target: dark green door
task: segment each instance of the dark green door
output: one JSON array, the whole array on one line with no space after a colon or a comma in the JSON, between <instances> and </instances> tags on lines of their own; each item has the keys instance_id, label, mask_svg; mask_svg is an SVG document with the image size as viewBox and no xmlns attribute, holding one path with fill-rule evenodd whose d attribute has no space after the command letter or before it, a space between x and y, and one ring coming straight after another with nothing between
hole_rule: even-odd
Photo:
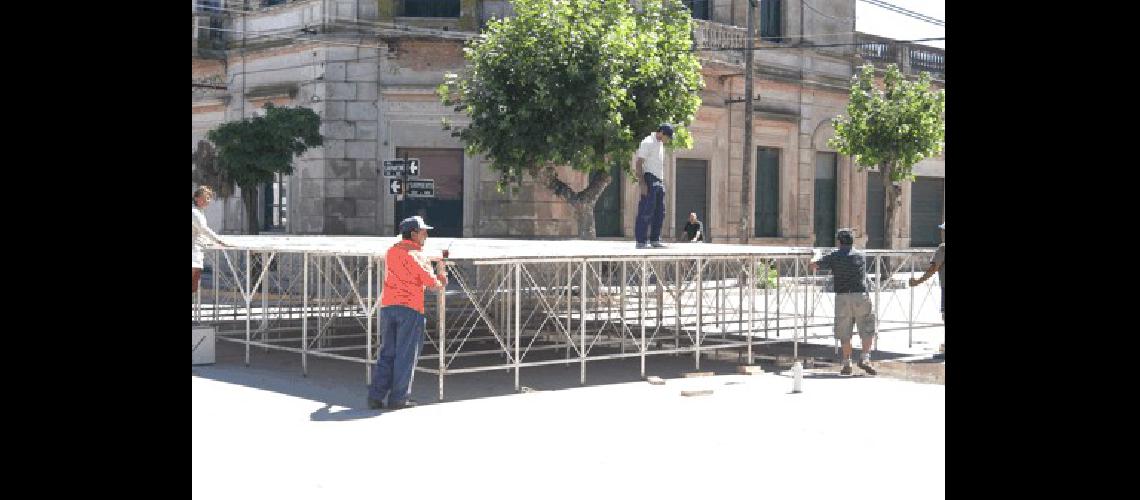
<instances>
[{"instance_id":1,"label":"dark green door","mask_svg":"<svg viewBox=\"0 0 1140 500\"><path fill-rule=\"evenodd\" d=\"M814 211L815 247L834 247L837 218L836 214L837 182L837 153L819 152L816 155L816 173L814 187Z\"/></svg>"},{"instance_id":2,"label":"dark green door","mask_svg":"<svg viewBox=\"0 0 1140 500\"><path fill-rule=\"evenodd\" d=\"M940 230L936 227L942 223L944 179L939 177L917 177L911 187L911 247L937 247L940 242Z\"/></svg>"},{"instance_id":3,"label":"dark green door","mask_svg":"<svg viewBox=\"0 0 1140 500\"><path fill-rule=\"evenodd\" d=\"M882 182L882 175L878 172L868 172L866 211L866 234L868 238L867 248L885 248L885 212L884 189Z\"/></svg>"},{"instance_id":4,"label":"dark green door","mask_svg":"<svg viewBox=\"0 0 1140 500\"><path fill-rule=\"evenodd\" d=\"M779 211L779 172L780 150L776 148L758 147L757 152L757 160L756 183L754 207L755 237L779 237L778 221Z\"/></svg>"},{"instance_id":5,"label":"dark green door","mask_svg":"<svg viewBox=\"0 0 1140 500\"><path fill-rule=\"evenodd\" d=\"M624 175L620 164L616 163L610 169L611 181L603 191L595 205L594 213L596 236L601 237L618 237L623 236L622 223L621 187L623 182Z\"/></svg>"},{"instance_id":6,"label":"dark green door","mask_svg":"<svg viewBox=\"0 0 1140 500\"><path fill-rule=\"evenodd\" d=\"M693 159L677 159L676 189L676 203L674 211L675 223L675 236L679 237L687 221L690 212L696 212L698 220L702 221L705 229L704 242L711 242L711 238L708 232L710 225L708 203L708 184L707 180L708 170L708 161ZM667 240L666 229L662 229L662 238Z\"/></svg>"}]
</instances>

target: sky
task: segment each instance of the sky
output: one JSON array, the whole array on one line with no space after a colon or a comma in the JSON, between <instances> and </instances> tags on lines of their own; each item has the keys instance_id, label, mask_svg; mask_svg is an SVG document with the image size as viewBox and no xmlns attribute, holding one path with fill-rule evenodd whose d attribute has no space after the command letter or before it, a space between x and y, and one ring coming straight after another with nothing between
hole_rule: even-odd
<instances>
[{"instance_id":1,"label":"sky","mask_svg":"<svg viewBox=\"0 0 1140 500\"><path fill-rule=\"evenodd\" d=\"M895 39L906 40L945 36L945 26L939 26L905 16L860 0L856 0L856 31ZM945 0L882 0L888 3L937 19L945 20ZM945 40L924 42L920 43L945 49ZM827 0L813 0L818 3Z\"/></svg>"}]
</instances>

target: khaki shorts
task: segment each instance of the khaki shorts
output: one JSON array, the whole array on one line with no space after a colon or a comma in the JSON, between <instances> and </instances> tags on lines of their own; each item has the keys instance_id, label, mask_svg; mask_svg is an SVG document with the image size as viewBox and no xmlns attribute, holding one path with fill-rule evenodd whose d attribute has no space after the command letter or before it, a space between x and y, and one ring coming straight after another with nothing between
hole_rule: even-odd
<instances>
[{"instance_id":1,"label":"khaki shorts","mask_svg":"<svg viewBox=\"0 0 1140 500\"><path fill-rule=\"evenodd\" d=\"M876 320L874 315L871 301L866 293L842 293L836 294L835 311L835 337L841 340L850 340L852 333L852 328L857 324L860 337L864 339L873 338L876 333Z\"/></svg>"}]
</instances>

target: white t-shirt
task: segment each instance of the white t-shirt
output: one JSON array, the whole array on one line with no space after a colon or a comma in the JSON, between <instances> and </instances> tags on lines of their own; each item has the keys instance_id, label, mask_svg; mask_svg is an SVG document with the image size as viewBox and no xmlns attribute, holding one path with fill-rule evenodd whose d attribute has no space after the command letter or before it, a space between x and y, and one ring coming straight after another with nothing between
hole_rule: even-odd
<instances>
[{"instance_id":1,"label":"white t-shirt","mask_svg":"<svg viewBox=\"0 0 1140 500\"><path fill-rule=\"evenodd\" d=\"M204 248L205 244L209 243L208 239L220 244L222 239L208 227L206 217L200 209L196 207L192 207L192 267L200 269L203 268L204 258Z\"/></svg>"},{"instance_id":2,"label":"white t-shirt","mask_svg":"<svg viewBox=\"0 0 1140 500\"><path fill-rule=\"evenodd\" d=\"M660 180L664 180L664 172L663 165L664 151L663 142L657 140L655 132L649 134L640 144L636 156L644 159L643 170L653 174ZM637 180L642 181L642 179Z\"/></svg>"}]
</instances>

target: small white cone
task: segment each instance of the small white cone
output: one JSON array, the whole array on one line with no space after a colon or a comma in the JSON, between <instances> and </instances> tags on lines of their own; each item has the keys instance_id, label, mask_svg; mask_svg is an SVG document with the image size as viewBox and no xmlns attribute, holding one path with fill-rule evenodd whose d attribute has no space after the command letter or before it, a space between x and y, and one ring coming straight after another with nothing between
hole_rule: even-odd
<instances>
[{"instance_id":1,"label":"small white cone","mask_svg":"<svg viewBox=\"0 0 1140 500\"><path fill-rule=\"evenodd\" d=\"M801 362L797 361L792 367L792 371L794 383L793 388L793 393L802 393L802 382L803 368Z\"/></svg>"}]
</instances>

